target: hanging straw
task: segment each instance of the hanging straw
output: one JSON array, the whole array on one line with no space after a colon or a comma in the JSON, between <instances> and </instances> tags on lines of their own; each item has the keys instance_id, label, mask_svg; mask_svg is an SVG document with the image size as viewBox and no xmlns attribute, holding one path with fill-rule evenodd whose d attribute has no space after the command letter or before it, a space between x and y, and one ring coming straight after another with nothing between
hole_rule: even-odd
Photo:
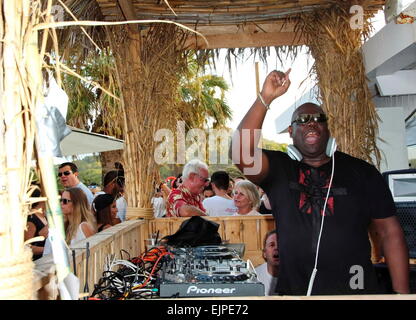
<instances>
[{"instance_id":1,"label":"hanging straw","mask_svg":"<svg viewBox=\"0 0 416 320\"><path fill-rule=\"evenodd\" d=\"M378 132L378 116L368 87L365 68L361 51L361 45L368 36L371 25L369 21L373 12L365 12L363 28L359 29L351 28L350 22L351 16L347 5L336 4L328 9L302 15L298 25L298 31L306 36L310 52L314 58L313 74L316 78L319 88L320 99L329 118L329 126L331 133L336 139L340 150L379 166L381 157L380 152L376 144Z\"/></svg>"}]
</instances>

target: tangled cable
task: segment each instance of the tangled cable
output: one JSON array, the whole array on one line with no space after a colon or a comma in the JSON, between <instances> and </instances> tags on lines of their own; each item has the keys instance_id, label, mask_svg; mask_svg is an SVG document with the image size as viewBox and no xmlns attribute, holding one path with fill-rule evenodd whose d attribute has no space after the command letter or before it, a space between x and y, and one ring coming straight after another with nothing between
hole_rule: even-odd
<instances>
[{"instance_id":1,"label":"tangled cable","mask_svg":"<svg viewBox=\"0 0 416 320\"><path fill-rule=\"evenodd\" d=\"M123 252L129 256L127 259L116 259L114 255L106 256L103 275L95 286L90 299L111 300L137 299L150 298L158 296L158 290L155 286L158 272L163 264L169 257L173 257L172 253L168 251L162 246L154 247L144 253L139 257L130 258L130 254L124 250L120 251L121 258L123 258Z\"/></svg>"}]
</instances>

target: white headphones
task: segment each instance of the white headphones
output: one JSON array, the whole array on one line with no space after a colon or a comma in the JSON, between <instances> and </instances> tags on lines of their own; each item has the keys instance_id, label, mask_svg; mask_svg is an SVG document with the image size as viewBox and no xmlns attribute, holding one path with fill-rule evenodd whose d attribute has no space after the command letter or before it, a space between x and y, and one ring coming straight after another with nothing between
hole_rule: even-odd
<instances>
[{"instance_id":1,"label":"white headphones","mask_svg":"<svg viewBox=\"0 0 416 320\"><path fill-rule=\"evenodd\" d=\"M301 161L303 158L302 154L299 151L294 145L289 145L287 148L287 153L291 159L299 161ZM326 155L331 158L335 152L337 148L337 144L334 138L333 137L329 137L327 144L326 151Z\"/></svg>"}]
</instances>

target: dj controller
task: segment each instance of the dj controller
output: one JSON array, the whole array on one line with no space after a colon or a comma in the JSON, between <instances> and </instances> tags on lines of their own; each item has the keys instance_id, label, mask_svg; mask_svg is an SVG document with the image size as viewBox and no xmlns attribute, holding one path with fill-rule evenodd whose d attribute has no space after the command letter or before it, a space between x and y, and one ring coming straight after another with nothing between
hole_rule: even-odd
<instances>
[{"instance_id":1,"label":"dj controller","mask_svg":"<svg viewBox=\"0 0 416 320\"><path fill-rule=\"evenodd\" d=\"M258 281L256 273L253 266L250 261L245 262L240 257L236 251L225 246L220 246L212 245L210 246L205 246L182 248L170 248L169 251L173 254L173 258L165 263L159 273L159 291L160 297L201 297L224 296L264 296L264 285Z\"/></svg>"}]
</instances>

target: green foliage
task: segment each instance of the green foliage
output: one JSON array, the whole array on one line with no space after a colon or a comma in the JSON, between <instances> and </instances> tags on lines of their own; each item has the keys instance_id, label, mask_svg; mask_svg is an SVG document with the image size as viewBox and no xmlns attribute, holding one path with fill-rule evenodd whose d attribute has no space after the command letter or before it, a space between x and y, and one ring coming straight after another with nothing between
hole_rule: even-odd
<instances>
[{"instance_id":1,"label":"green foliage","mask_svg":"<svg viewBox=\"0 0 416 320\"><path fill-rule=\"evenodd\" d=\"M84 158L80 160L73 161L77 166L79 170L79 178L86 186L93 184L102 185L102 168L99 156L89 156Z\"/></svg>"},{"instance_id":2,"label":"green foliage","mask_svg":"<svg viewBox=\"0 0 416 320\"><path fill-rule=\"evenodd\" d=\"M241 171L233 164L213 164L209 166L209 171L210 175L215 172L218 171L226 171L230 176L230 177L234 178L242 175Z\"/></svg>"},{"instance_id":3,"label":"green foliage","mask_svg":"<svg viewBox=\"0 0 416 320\"><path fill-rule=\"evenodd\" d=\"M287 144L284 144L278 143L272 140L270 140L263 138L262 141L262 147L263 149L280 151L285 152L287 152Z\"/></svg>"},{"instance_id":4,"label":"green foliage","mask_svg":"<svg viewBox=\"0 0 416 320\"><path fill-rule=\"evenodd\" d=\"M196 55L190 54L188 58L188 70L181 78L179 90L181 99L182 117L186 124L187 128L209 128L212 121L212 128L217 128L224 127L227 120L232 119L232 112L231 108L227 103L225 99L225 92L229 90L229 86L223 77L211 74L206 74L204 66L199 66Z\"/></svg>"}]
</instances>

